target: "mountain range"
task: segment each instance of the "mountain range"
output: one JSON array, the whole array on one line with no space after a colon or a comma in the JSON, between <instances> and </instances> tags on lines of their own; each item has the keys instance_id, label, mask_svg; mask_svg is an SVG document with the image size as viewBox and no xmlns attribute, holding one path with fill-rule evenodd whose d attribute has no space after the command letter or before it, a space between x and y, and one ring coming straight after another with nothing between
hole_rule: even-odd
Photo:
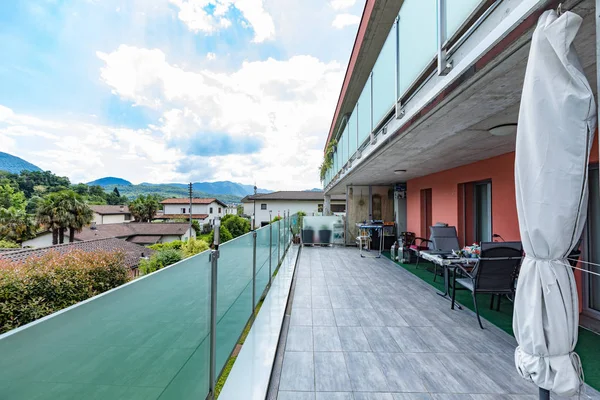
<instances>
[{"instance_id":1,"label":"mountain range","mask_svg":"<svg viewBox=\"0 0 600 400\"><path fill-rule=\"evenodd\" d=\"M0 152L0 171L8 171L6 172L17 174L24 170L29 171L42 171L42 169L33 164L26 161L18 157L8 154L9 153Z\"/></svg>"}]
</instances>

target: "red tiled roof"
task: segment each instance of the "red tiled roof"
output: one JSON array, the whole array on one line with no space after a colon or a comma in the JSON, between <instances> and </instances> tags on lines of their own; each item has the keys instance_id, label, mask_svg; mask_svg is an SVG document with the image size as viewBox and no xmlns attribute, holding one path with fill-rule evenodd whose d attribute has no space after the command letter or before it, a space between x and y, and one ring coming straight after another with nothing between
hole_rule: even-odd
<instances>
[{"instance_id":1,"label":"red tiled roof","mask_svg":"<svg viewBox=\"0 0 600 400\"><path fill-rule=\"evenodd\" d=\"M112 205L89 205L93 212L103 215L112 215L125 214L130 213L128 206Z\"/></svg>"},{"instance_id":2,"label":"red tiled roof","mask_svg":"<svg viewBox=\"0 0 600 400\"><path fill-rule=\"evenodd\" d=\"M161 237L159 236L148 236L140 235L138 236L134 236L127 240L127 241L131 243L142 244L146 245L147 244L155 244L159 241Z\"/></svg>"},{"instance_id":3,"label":"red tiled roof","mask_svg":"<svg viewBox=\"0 0 600 400\"><path fill-rule=\"evenodd\" d=\"M82 241L96 239L114 237L126 238L133 236L152 236L175 235L180 236L185 234L189 228L189 223L138 223L133 222L129 223L102 224L96 225L95 230L90 227L85 228L79 233L75 233L75 238Z\"/></svg>"},{"instance_id":4,"label":"red tiled roof","mask_svg":"<svg viewBox=\"0 0 600 400\"><path fill-rule=\"evenodd\" d=\"M102 239L90 240L32 249L14 249L15 251L9 251L0 253L0 259L6 259L12 261L24 261L31 257L39 257L51 251L55 251L61 254L65 254L75 250L82 250L88 252L100 251L121 252L125 255L125 265L130 268L137 267L142 256L149 257L154 253L154 250L121 239L113 238L104 238Z\"/></svg>"},{"instance_id":5,"label":"red tiled roof","mask_svg":"<svg viewBox=\"0 0 600 400\"><path fill-rule=\"evenodd\" d=\"M189 204L191 199L187 198L172 198L170 199L166 199L161 202L161 204ZM192 203L195 204L209 204L218 200L214 198L192 198Z\"/></svg>"}]
</instances>

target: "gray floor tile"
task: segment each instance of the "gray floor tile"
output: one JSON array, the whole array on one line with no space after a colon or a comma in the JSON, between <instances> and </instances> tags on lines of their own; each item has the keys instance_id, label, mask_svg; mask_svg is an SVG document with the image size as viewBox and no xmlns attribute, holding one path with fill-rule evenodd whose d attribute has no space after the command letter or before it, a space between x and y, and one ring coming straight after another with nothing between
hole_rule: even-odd
<instances>
[{"instance_id":1,"label":"gray floor tile","mask_svg":"<svg viewBox=\"0 0 600 400\"><path fill-rule=\"evenodd\" d=\"M378 326L383 327L385 325L375 310L376 309L363 309L354 309L355 313L362 327L371 327Z\"/></svg>"},{"instance_id":2,"label":"gray floor tile","mask_svg":"<svg viewBox=\"0 0 600 400\"><path fill-rule=\"evenodd\" d=\"M314 351L325 351L329 352L342 351L342 347L337 327L326 327L321 326L317 327L313 327L314 343Z\"/></svg>"},{"instance_id":3,"label":"gray floor tile","mask_svg":"<svg viewBox=\"0 0 600 400\"><path fill-rule=\"evenodd\" d=\"M373 353L367 352L349 352L344 354L348 371L353 389L355 391L365 391L384 392L388 391L388 385L380 365Z\"/></svg>"},{"instance_id":4,"label":"gray floor tile","mask_svg":"<svg viewBox=\"0 0 600 400\"><path fill-rule=\"evenodd\" d=\"M421 340L427 345L432 352L459 352L462 350L454 344L452 336L443 333L436 327L414 327L413 329Z\"/></svg>"},{"instance_id":5,"label":"gray floor tile","mask_svg":"<svg viewBox=\"0 0 600 400\"><path fill-rule=\"evenodd\" d=\"M290 323L291 326L299 325L308 326L312 326L312 310L309 308L297 308L293 306L291 314Z\"/></svg>"},{"instance_id":6,"label":"gray floor tile","mask_svg":"<svg viewBox=\"0 0 600 400\"><path fill-rule=\"evenodd\" d=\"M421 378L428 392L433 393L468 393L465 389L456 379L452 374L448 372L436 355L431 353L413 353L404 355L413 369Z\"/></svg>"},{"instance_id":7,"label":"gray floor tile","mask_svg":"<svg viewBox=\"0 0 600 400\"><path fill-rule=\"evenodd\" d=\"M393 395L390 393L375 393L359 392L355 392L354 395L354 399L357 400L394 400Z\"/></svg>"},{"instance_id":8,"label":"gray floor tile","mask_svg":"<svg viewBox=\"0 0 600 400\"><path fill-rule=\"evenodd\" d=\"M315 400L315 393L313 392L299 392L283 391L279 391L278 395L277 400Z\"/></svg>"},{"instance_id":9,"label":"gray floor tile","mask_svg":"<svg viewBox=\"0 0 600 400\"><path fill-rule=\"evenodd\" d=\"M434 400L472 400L472 399L471 395L467 394L434 394L433 397Z\"/></svg>"},{"instance_id":10,"label":"gray floor tile","mask_svg":"<svg viewBox=\"0 0 600 400\"><path fill-rule=\"evenodd\" d=\"M422 341L422 340L414 329L413 327L387 327L388 330L400 348L402 352L407 353L412 353L429 352L430 350L426 343Z\"/></svg>"},{"instance_id":11,"label":"gray floor tile","mask_svg":"<svg viewBox=\"0 0 600 400\"><path fill-rule=\"evenodd\" d=\"M354 400L353 393L351 392L317 392L316 395L316 400Z\"/></svg>"},{"instance_id":12,"label":"gray floor tile","mask_svg":"<svg viewBox=\"0 0 600 400\"><path fill-rule=\"evenodd\" d=\"M352 388L347 370L343 353L339 352L314 352L315 372L316 391L329 391L340 392L351 391Z\"/></svg>"},{"instance_id":13,"label":"gray floor tile","mask_svg":"<svg viewBox=\"0 0 600 400\"><path fill-rule=\"evenodd\" d=\"M334 308L333 310L337 326L339 327L346 326L352 326L356 327L360 326L360 322L354 312L354 310L350 309Z\"/></svg>"},{"instance_id":14,"label":"gray floor tile","mask_svg":"<svg viewBox=\"0 0 600 400\"><path fill-rule=\"evenodd\" d=\"M371 351L371 349L367 339L361 327L344 327L338 329L339 336L342 348L345 351Z\"/></svg>"},{"instance_id":15,"label":"gray floor tile","mask_svg":"<svg viewBox=\"0 0 600 400\"><path fill-rule=\"evenodd\" d=\"M313 322L313 326L336 326L336 322L332 308L313 308L312 312Z\"/></svg>"},{"instance_id":16,"label":"gray floor tile","mask_svg":"<svg viewBox=\"0 0 600 400\"><path fill-rule=\"evenodd\" d=\"M463 393L506 393L495 381L488 376L481 370L473 367L473 363L467 355L463 353L441 353L436 356L443 364L448 372L452 374L461 385L463 389Z\"/></svg>"},{"instance_id":17,"label":"gray floor tile","mask_svg":"<svg viewBox=\"0 0 600 400\"><path fill-rule=\"evenodd\" d=\"M411 365L404 355L400 353L375 353L387 381L391 392L425 392L426 389L420 377L413 369Z\"/></svg>"},{"instance_id":18,"label":"gray floor tile","mask_svg":"<svg viewBox=\"0 0 600 400\"><path fill-rule=\"evenodd\" d=\"M285 352L279 389L281 391L315 391L314 380L314 371L313 352Z\"/></svg>"},{"instance_id":19,"label":"gray floor tile","mask_svg":"<svg viewBox=\"0 0 600 400\"><path fill-rule=\"evenodd\" d=\"M313 332L311 326L304 326L297 325L289 327L285 351L306 351L313 352Z\"/></svg>"},{"instance_id":20,"label":"gray floor tile","mask_svg":"<svg viewBox=\"0 0 600 400\"><path fill-rule=\"evenodd\" d=\"M386 327L363 327L363 331L371 348L375 352L399 352L402 351Z\"/></svg>"},{"instance_id":21,"label":"gray floor tile","mask_svg":"<svg viewBox=\"0 0 600 400\"><path fill-rule=\"evenodd\" d=\"M394 400L432 400L431 396L427 393L394 393L393 396Z\"/></svg>"},{"instance_id":22,"label":"gray floor tile","mask_svg":"<svg viewBox=\"0 0 600 400\"><path fill-rule=\"evenodd\" d=\"M331 302L328 294L326 295L313 295L312 298L312 308L316 309L319 308L331 308Z\"/></svg>"},{"instance_id":23,"label":"gray floor tile","mask_svg":"<svg viewBox=\"0 0 600 400\"><path fill-rule=\"evenodd\" d=\"M293 307L296 308L311 308L312 306L312 298L310 294L310 287L308 290L308 295L299 295L296 291L296 293L293 300Z\"/></svg>"},{"instance_id":24,"label":"gray floor tile","mask_svg":"<svg viewBox=\"0 0 600 400\"><path fill-rule=\"evenodd\" d=\"M409 326L407 322L395 309L391 308L385 308L381 309L376 309L377 313L384 325L388 327L401 326Z\"/></svg>"}]
</instances>

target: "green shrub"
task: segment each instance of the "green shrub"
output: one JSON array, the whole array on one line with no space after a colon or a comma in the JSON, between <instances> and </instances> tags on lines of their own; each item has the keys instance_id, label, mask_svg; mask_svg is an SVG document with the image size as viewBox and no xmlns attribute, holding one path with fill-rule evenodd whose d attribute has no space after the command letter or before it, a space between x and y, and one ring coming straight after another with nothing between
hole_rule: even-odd
<instances>
[{"instance_id":1,"label":"green shrub","mask_svg":"<svg viewBox=\"0 0 600 400\"><path fill-rule=\"evenodd\" d=\"M203 240L194 238L190 238L183 244L181 249L185 258L189 257L202 252L209 248L208 243Z\"/></svg>"},{"instance_id":2,"label":"green shrub","mask_svg":"<svg viewBox=\"0 0 600 400\"><path fill-rule=\"evenodd\" d=\"M180 240L175 240L175 241L164 243L159 243L152 245L146 246L152 249L158 251L166 250L171 249L179 250L181 249L184 242Z\"/></svg>"},{"instance_id":3,"label":"green shrub","mask_svg":"<svg viewBox=\"0 0 600 400\"><path fill-rule=\"evenodd\" d=\"M250 230L250 222L246 219L232 214L228 214L222 219L221 224L222 227L226 227L231 234L233 238L235 238L249 232Z\"/></svg>"},{"instance_id":4,"label":"green shrub","mask_svg":"<svg viewBox=\"0 0 600 400\"><path fill-rule=\"evenodd\" d=\"M0 240L0 249L2 248L6 249L11 248L20 248L19 244L16 243L11 241L5 240Z\"/></svg>"},{"instance_id":5,"label":"green shrub","mask_svg":"<svg viewBox=\"0 0 600 400\"><path fill-rule=\"evenodd\" d=\"M180 261L183 259L183 255L181 251L176 249L163 249L155 253L148 259L142 260L140 263L139 268L142 274L148 274Z\"/></svg>"},{"instance_id":6,"label":"green shrub","mask_svg":"<svg viewBox=\"0 0 600 400\"><path fill-rule=\"evenodd\" d=\"M0 334L65 308L123 284L129 280L129 270L124 264L124 254L117 252L98 251L94 252L73 251L67 254L60 254L56 252L50 252L41 257L28 259L24 262L13 262L0 259Z\"/></svg>"},{"instance_id":7,"label":"green shrub","mask_svg":"<svg viewBox=\"0 0 600 400\"><path fill-rule=\"evenodd\" d=\"M222 225L220 228L220 244L222 244L228 241L233 239L232 235L226 227ZM209 234L208 238L208 242L211 246L214 242L214 230Z\"/></svg>"}]
</instances>

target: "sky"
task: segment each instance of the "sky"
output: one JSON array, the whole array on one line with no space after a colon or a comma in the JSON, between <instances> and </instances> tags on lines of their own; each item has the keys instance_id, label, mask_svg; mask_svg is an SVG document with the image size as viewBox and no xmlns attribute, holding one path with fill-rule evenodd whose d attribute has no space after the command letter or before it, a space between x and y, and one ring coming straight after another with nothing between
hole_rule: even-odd
<instances>
[{"instance_id":1,"label":"sky","mask_svg":"<svg viewBox=\"0 0 600 400\"><path fill-rule=\"evenodd\" d=\"M275 190L297 190L320 187L318 169L365 0L11 0L0 4L0 149L76 182L86 182L105 176L121 177L135 183L187 182L228 180Z\"/></svg>"}]
</instances>

